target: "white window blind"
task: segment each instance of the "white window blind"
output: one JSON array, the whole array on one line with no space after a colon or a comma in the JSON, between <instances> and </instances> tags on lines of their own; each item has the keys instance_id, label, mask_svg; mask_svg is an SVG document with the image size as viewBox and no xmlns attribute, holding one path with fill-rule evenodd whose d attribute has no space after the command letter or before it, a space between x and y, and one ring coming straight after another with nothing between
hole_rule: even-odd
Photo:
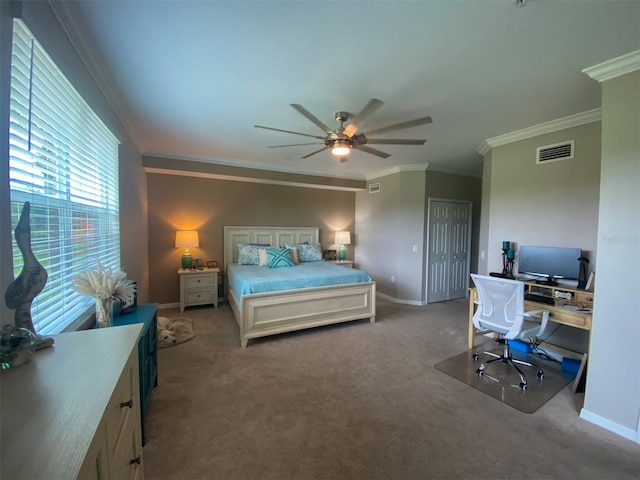
<instances>
[{"instance_id":1,"label":"white window blind","mask_svg":"<svg viewBox=\"0 0 640 480\"><path fill-rule=\"evenodd\" d=\"M25 201L30 201L32 250L49 275L45 289L34 299L31 312L36 331L44 335L60 332L95 304L92 298L75 293L72 288L74 275L100 262L104 266L120 267L118 172L118 141L91 109L58 68L21 20L14 20L11 73L9 150L9 167L12 226L14 231ZM13 238L14 276L20 275L23 265L23 258Z\"/></svg>"}]
</instances>

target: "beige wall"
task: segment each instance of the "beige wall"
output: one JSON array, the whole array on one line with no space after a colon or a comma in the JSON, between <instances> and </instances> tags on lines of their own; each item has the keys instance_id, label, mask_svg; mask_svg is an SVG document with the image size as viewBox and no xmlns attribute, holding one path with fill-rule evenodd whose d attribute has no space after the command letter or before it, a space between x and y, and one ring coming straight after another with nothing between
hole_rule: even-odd
<instances>
[{"instance_id":1,"label":"beige wall","mask_svg":"<svg viewBox=\"0 0 640 480\"><path fill-rule=\"evenodd\" d=\"M484 178L484 188L490 187L488 202L483 203L482 217L486 219L481 235L486 240L480 254L481 262L483 254L487 257L487 271L502 271L501 241L512 241L516 247L523 245L571 247L581 248L591 261L591 267L595 263L597 238L601 143L600 138L600 121L587 124L492 148L490 159L485 157ZM559 143L568 140L575 140L575 157L571 159L537 165L535 160L537 147Z\"/></svg>"},{"instance_id":2,"label":"beige wall","mask_svg":"<svg viewBox=\"0 0 640 480\"><path fill-rule=\"evenodd\" d=\"M320 239L323 249L338 249L334 242L334 232L341 229L355 233L355 192L245 182L149 173L147 177L149 217L148 221L150 300L163 304L179 302L179 281L176 272L180 265L183 250L174 248L176 229L195 229L199 231L200 248L191 249L194 258L201 258L205 261L216 260L220 266L223 260L223 236L224 226L311 226L320 228ZM347 247L347 259L353 259L354 249L358 247L358 238L354 235L353 244Z\"/></svg>"},{"instance_id":3,"label":"beige wall","mask_svg":"<svg viewBox=\"0 0 640 480\"><path fill-rule=\"evenodd\" d=\"M640 135L640 70L603 82L602 129L602 169L599 210L597 277L593 325L585 401L581 416L640 444L640 377L637 372L640 337L640 305L638 298L640 279Z\"/></svg>"},{"instance_id":4,"label":"beige wall","mask_svg":"<svg viewBox=\"0 0 640 480\"><path fill-rule=\"evenodd\" d=\"M139 303L149 303L148 226L147 203L147 178L142 166L142 157L133 145L129 141L121 144L119 151L119 183L120 205L120 243L122 268L130 279L137 281L137 295Z\"/></svg>"},{"instance_id":5,"label":"beige wall","mask_svg":"<svg viewBox=\"0 0 640 480\"><path fill-rule=\"evenodd\" d=\"M404 172L392 174L373 180L368 183L380 183L380 192L370 194L367 190L356 193L356 230L359 241L355 259L357 264L375 279L377 292L397 300L419 302L419 295L411 297L407 294L412 285L421 284L421 276L418 270L422 253L412 253L410 245L419 244L422 250L423 238L424 207L422 200L424 196L424 168L419 171ZM418 195L420 201L412 203L403 198L403 190L412 189L412 195ZM416 260L405 269L399 265L407 263L407 256Z\"/></svg>"},{"instance_id":6,"label":"beige wall","mask_svg":"<svg viewBox=\"0 0 640 480\"><path fill-rule=\"evenodd\" d=\"M399 172L373 180L368 183L380 183L380 192L371 194L367 190L356 193L356 229L359 239L356 261L361 267L370 273L377 283L377 291L399 302L420 305L426 301L426 243L427 197L472 201L475 207L480 203L481 179L430 171L423 169ZM480 208L474 210L474 224L479 221ZM471 250L475 250L478 234L475 232ZM413 245L418 246L418 252L413 252Z\"/></svg>"}]
</instances>

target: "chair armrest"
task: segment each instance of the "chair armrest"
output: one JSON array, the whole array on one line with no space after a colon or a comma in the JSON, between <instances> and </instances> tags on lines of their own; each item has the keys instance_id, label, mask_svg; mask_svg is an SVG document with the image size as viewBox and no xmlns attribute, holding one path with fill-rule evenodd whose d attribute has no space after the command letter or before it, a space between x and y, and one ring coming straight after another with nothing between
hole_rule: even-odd
<instances>
[{"instance_id":1,"label":"chair armrest","mask_svg":"<svg viewBox=\"0 0 640 480\"><path fill-rule=\"evenodd\" d=\"M540 310L536 310L528 311L523 313L523 317L527 317L529 318L533 317L540 318L541 326L541 330L544 330L547 324L549 318L550 312L541 308Z\"/></svg>"}]
</instances>

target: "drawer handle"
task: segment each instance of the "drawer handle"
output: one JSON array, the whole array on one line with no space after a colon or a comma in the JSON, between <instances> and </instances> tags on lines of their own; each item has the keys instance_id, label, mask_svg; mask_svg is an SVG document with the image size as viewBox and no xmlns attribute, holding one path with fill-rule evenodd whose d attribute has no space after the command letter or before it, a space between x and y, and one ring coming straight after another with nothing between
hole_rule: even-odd
<instances>
[{"instance_id":1,"label":"drawer handle","mask_svg":"<svg viewBox=\"0 0 640 480\"><path fill-rule=\"evenodd\" d=\"M131 409L133 405L133 399L132 397L129 401L125 402L121 402L120 404L120 408L124 408L127 407Z\"/></svg>"},{"instance_id":2,"label":"drawer handle","mask_svg":"<svg viewBox=\"0 0 640 480\"><path fill-rule=\"evenodd\" d=\"M131 460L130 459L129 465L133 465L135 464L140 465L141 461L141 457L139 454L137 457Z\"/></svg>"}]
</instances>

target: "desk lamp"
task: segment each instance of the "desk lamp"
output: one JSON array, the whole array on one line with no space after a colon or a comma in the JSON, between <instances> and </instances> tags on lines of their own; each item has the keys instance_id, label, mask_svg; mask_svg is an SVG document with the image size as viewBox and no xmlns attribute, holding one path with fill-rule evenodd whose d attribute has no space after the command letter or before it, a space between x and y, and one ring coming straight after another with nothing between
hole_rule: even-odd
<instances>
[{"instance_id":1,"label":"desk lamp","mask_svg":"<svg viewBox=\"0 0 640 480\"><path fill-rule=\"evenodd\" d=\"M186 248L182 256L182 269L191 269L193 262L193 258L189 248L195 247L199 247L198 231L177 231L176 233L175 248Z\"/></svg>"}]
</instances>

